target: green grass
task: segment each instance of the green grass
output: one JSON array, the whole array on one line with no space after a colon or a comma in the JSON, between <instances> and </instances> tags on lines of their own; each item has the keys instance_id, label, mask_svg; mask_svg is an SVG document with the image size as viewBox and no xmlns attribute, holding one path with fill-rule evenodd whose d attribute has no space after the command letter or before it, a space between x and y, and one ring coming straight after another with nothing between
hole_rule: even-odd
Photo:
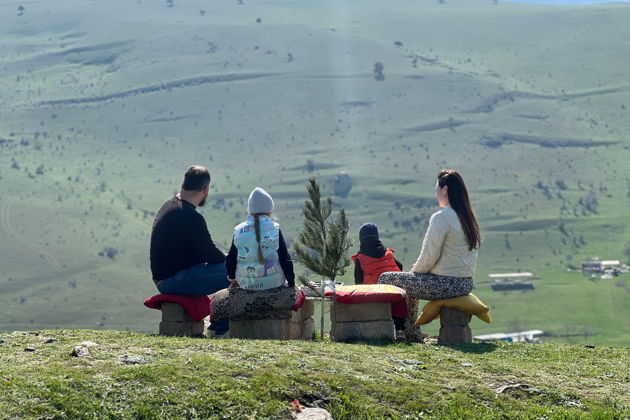
<instances>
[{"instance_id":1,"label":"green grass","mask_svg":"<svg viewBox=\"0 0 630 420\"><path fill-rule=\"evenodd\" d=\"M630 402L626 389L630 381L630 353L627 348L597 346L593 348L575 345L476 344L450 347L394 344L386 345L345 344L328 342L297 342L171 338L113 331L63 330L0 334L0 361L4 367L0 379L0 409L4 418L289 418L291 400L297 399L305 406L317 406L328 409L336 419L423 418L584 418L627 419ZM86 340L97 342L85 359L70 356L73 347ZM526 384L498 394L500 386ZM128 356L138 356L139 364L124 363ZM33 347L35 351L25 352L24 347ZM50 337L57 341L44 343Z\"/></svg>"},{"instance_id":2,"label":"green grass","mask_svg":"<svg viewBox=\"0 0 630 420\"><path fill-rule=\"evenodd\" d=\"M0 256L0 331L48 328L105 328L153 331L155 313L142 307L140 302L155 292L148 268L148 247L153 213L179 186L184 169L193 163L206 164L214 175L210 199L203 212L215 240L227 249L233 228L244 216L248 192L260 185L276 197L276 212L286 238L294 241L300 229L307 177L315 174L329 194L335 173L346 170L354 181L349 197L335 201L346 209L354 238L362 222L376 222L385 243L407 267L416 260L429 216L436 209L432 195L435 175L442 166L459 169L465 177L485 235L476 274L477 294L492 307L493 325L474 325L475 333L514 330L520 326L554 332L553 340L629 345L630 294L612 281L591 282L565 268L592 255L618 260L628 239L629 180L624 168L630 155L629 78L625 72L630 6L557 7L473 0L451 0L443 6L431 1L359 2L256 1L245 4L200 1L180 2L168 9L163 3L114 1L100 4L65 0L28 6L23 17L14 16L14 5L1 6L0 32L3 48L0 63ZM490 272L529 270L541 277L533 293L494 293L484 284ZM584 212L580 200L593 191L598 199L597 213ZM222 75L230 76L221 82L181 85L183 80ZM371 77L375 61L384 63L384 82ZM121 251L113 260L97 255L107 246ZM311 174L304 168L310 158L317 168ZM140 94L137 89L158 86L165 88ZM77 104L56 101L78 98L88 100ZM591 141L610 145L581 147ZM586 331L594 335L561 337ZM342 280L352 282L351 269Z\"/></svg>"}]
</instances>

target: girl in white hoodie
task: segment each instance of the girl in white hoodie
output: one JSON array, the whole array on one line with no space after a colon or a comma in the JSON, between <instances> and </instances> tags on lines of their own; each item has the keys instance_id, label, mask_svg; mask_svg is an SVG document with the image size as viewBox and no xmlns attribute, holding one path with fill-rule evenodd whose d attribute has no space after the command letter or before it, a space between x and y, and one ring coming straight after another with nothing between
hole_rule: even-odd
<instances>
[{"instance_id":1,"label":"girl in white hoodie","mask_svg":"<svg viewBox=\"0 0 630 420\"><path fill-rule=\"evenodd\" d=\"M248 201L248 211L249 215L245 221L235 227L232 244L226 259L227 274L232 286L250 290L261 291L285 286L295 287L293 264L278 223L272 220L270 216L274 208L273 198L263 189L258 187L251 192Z\"/></svg>"}]
</instances>

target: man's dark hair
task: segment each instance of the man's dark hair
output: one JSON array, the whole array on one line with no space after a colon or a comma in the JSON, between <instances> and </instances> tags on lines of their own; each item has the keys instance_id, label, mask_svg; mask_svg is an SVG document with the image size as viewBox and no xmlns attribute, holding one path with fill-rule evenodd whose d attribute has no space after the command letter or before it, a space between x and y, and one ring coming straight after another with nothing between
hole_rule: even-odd
<instances>
[{"instance_id":1,"label":"man's dark hair","mask_svg":"<svg viewBox=\"0 0 630 420\"><path fill-rule=\"evenodd\" d=\"M181 189L189 191L201 191L205 186L209 185L211 178L210 174L207 168L199 165L192 165L186 172L184 176L184 180Z\"/></svg>"}]
</instances>

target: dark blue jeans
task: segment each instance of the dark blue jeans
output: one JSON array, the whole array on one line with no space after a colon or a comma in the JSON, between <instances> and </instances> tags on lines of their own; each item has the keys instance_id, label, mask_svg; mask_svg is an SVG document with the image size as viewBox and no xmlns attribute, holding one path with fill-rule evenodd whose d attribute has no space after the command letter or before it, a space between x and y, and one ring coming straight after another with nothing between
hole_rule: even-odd
<instances>
[{"instance_id":1,"label":"dark blue jeans","mask_svg":"<svg viewBox=\"0 0 630 420\"><path fill-rule=\"evenodd\" d=\"M193 297L206 296L228 287L230 283L227 279L226 269L224 264L211 264L203 263L180 271L173 276L160 282L157 286L160 293L188 296ZM229 320L213 322L209 328L219 335L225 333L229 327Z\"/></svg>"}]
</instances>

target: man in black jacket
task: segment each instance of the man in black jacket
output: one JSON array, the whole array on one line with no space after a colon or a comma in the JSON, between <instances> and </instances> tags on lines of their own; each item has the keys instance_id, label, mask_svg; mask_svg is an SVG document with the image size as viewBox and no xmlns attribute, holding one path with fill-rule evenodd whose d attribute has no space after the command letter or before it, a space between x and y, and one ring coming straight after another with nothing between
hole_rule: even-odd
<instances>
[{"instance_id":1,"label":"man in black jacket","mask_svg":"<svg viewBox=\"0 0 630 420\"><path fill-rule=\"evenodd\" d=\"M217 248L212 239L203 216L195 210L197 206L203 206L207 199L210 180L210 173L204 166L194 165L186 171L180 192L166 201L159 210L153 225L150 253L151 268L154 282L161 293L191 296L202 296L211 294L229 286L225 266L225 254Z\"/></svg>"}]
</instances>

